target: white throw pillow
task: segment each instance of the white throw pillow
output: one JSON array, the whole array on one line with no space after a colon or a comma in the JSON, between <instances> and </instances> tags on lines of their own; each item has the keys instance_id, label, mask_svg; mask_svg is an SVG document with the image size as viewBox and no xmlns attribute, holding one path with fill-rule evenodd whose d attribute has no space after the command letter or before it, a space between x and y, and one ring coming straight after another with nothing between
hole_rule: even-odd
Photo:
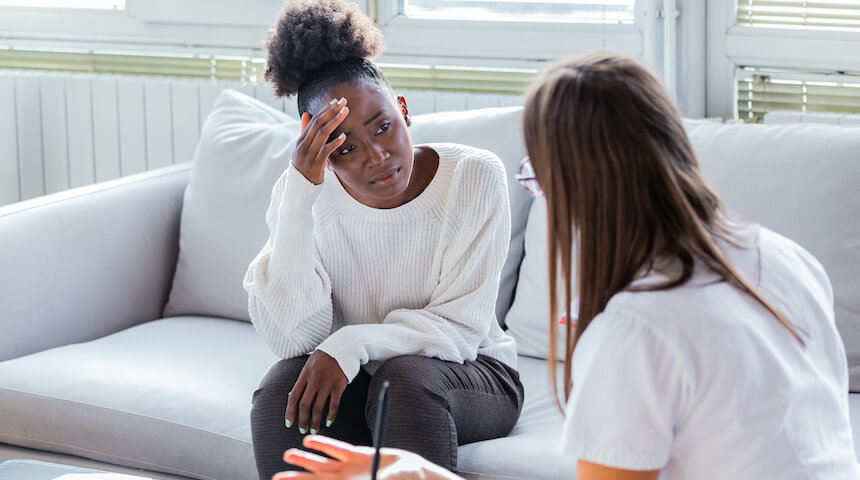
<instances>
[{"instance_id":1,"label":"white throw pillow","mask_svg":"<svg viewBox=\"0 0 860 480\"><path fill-rule=\"evenodd\" d=\"M488 150L498 155L502 161L507 172L512 224L510 249L502 272L496 310L497 318L502 322L511 304L517 282L517 274L523 255L523 238L532 197L515 180L521 160L526 156L521 124L523 107L505 107L456 112L442 112L414 117L410 131L415 144L438 142L459 143Z\"/></svg>"},{"instance_id":2,"label":"white throw pillow","mask_svg":"<svg viewBox=\"0 0 860 480\"><path fill-rule=\"evenodd\" d=\"M170 297L164 312L165 316L188 315L203 315L248 320L247 295L241 284L245 271L268 237L265 215L274 183L289 164L296 139L300 132L300 122L257 100L232 90L224 90L217 99L202 129L189 182L185 193L180 226L180 251Z\"/></svg>"},{"instance_id":3,"label":"white throw pillow","mask_svg":"<svg viewBox=\"0 0 860 480\"><path fill-rule=\"evenodd\" d=\"M547 246L547 207L545 198L538 198L532 203L529 213L524 237L524 247L525 251L519 271L519 276L513 303L505 318L505 323L511 336L515 338L518 354L538 358L548 358L550 322L549 281ZM558 334L557 343L558 360L564 360L565 326L555 319ZM561 316L561 308L564 304L562 276L559 271L557 282L558 311ZM576 295L576 285L572 285L572 295ZM570 311L575 316L578 312Z\"/></svg>"},{"instance_id":4,"label":"white throw pillow","mask_svg":"<svg viewBox=\"0 0 860 480\"><path fill-rule=\"evenodd\" d=\"M186 315L205 315L248 320L247 295L242 286L245 270L269 236L264 216L270 200L272 186L289 163L301 124L283 113L238 92L227 90L220 95L203 127L183 205L180 229L180 253L169 301L164 312L165 316ZM525 150L520 128L521 107L430 114L414 117L410 130L414 143L447 142L466 144L494 151L504 162L509 178L513 222L511 248L503 271L497 309L500 322L510 305L523 248L522 241L530 200L513 179Z\"/></svg>"}]
</instances>

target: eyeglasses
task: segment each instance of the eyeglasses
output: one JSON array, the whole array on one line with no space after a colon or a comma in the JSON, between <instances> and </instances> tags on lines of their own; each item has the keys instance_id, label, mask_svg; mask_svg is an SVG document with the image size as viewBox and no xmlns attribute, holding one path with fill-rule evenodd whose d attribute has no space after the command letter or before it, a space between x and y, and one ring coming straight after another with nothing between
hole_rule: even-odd
<instances>
[{"instance_id":1,"label":"eyeglasses","mask_svg":"<svg viewBox=\"0 0 860 480\"><path fill-rule=\"evenodd\" d=\"M530 161L529 157L525 157L521 163L517 174L515 177L517 181L521 184L521 186L533 196L540 197L545 196L538 182L532 165Z\"/></svg>"}]
</instances>

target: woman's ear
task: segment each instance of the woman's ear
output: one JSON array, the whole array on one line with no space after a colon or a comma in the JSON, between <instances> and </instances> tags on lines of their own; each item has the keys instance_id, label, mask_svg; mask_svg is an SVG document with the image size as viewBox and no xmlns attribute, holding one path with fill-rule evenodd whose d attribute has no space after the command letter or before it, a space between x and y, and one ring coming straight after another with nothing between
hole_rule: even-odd
<instances>
[{"instance_id":1,"label":"woman's ear","mask_svg":"<svg viewBox=\"0 0 860 480\"><path fill-rule=\"evenodd\" d=\"M411 116L408 109L405 97L401 95L397 97L399 107L402 115L406 123L407 127L411 125Z\"/></svg>"}]
</instances>

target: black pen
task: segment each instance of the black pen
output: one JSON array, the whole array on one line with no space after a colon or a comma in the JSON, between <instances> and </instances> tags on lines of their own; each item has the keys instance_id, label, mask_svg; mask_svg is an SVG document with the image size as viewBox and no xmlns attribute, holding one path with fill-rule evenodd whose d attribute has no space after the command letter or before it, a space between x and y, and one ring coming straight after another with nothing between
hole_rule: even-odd
<instances>
[{"instance_id":1,"label":"black pen","mask_svg":"<svg viewBox=\"0 0 860 480\"><path fill-rule=\"evenodd\" d=\"M380 449L383 443L383 434L385 426L387 410L388 392L389 383L386 379L383 384L379 393L379 397L377 407L377 412L373 437L373 444L375 452L372 464L371 476L371 480L376 480L380 461Z\"/></svg>"}]
</instances>

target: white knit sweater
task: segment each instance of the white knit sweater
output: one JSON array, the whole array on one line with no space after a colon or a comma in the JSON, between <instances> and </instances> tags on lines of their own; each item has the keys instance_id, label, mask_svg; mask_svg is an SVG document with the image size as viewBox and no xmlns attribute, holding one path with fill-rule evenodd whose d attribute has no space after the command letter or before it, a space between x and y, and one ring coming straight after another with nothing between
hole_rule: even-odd
<instances>
[{"instance_id":1,"label":"white knit sweater","mask_svg":"<svg viewBox=\"0 0 860 480\"><path fill-rule=\"evenodd\" d=\"M276 183L266 217L271 237L248 268L243 284L249 295L249 312L256 329L275 353L283 358L302 356L319 349L334 357L350 382L363 366L372 374L379 362L399 355L420 355L461 363L484 354L516 367L515 341L501 330L494 313L500 274L509 247L510 217L505 170L497 156L487 151L455 144L429 144L441 159L435 176L423 192L409 203L393 209L377 209L365 206L350 196L333 173L327 172L323 183L315 186L291 165Z\"/></svg>"}]
</instances>

